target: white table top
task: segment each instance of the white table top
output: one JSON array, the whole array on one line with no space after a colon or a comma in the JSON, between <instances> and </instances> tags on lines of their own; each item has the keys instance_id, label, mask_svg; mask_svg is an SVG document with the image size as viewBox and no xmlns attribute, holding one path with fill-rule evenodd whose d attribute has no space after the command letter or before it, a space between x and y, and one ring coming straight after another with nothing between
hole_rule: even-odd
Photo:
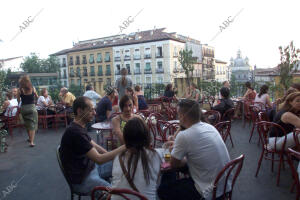
<instances>
[{"instance_id":1,"label":"white table top","mask_svg":"<svg viewBox=\"0 0 300 200\"><path fill-rule=\"evenodd\" d=\"M91 126L92 128L102 130L108 130L112 129L112 125L111 122L98 122L100 123L96 123Z\"/></svg>"}]
</instances>

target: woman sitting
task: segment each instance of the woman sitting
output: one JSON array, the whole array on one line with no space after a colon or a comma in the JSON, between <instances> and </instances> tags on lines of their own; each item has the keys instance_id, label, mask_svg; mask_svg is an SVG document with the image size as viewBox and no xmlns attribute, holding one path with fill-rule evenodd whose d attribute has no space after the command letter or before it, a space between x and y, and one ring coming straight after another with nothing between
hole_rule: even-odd
<instances>
[{"instance_id":1,"label":"woman sitting","mask_svg":"<svg viewBox=\"0 0 300 200\"><path fill-rule=\"evenodd\" d=\"M247 89L246 93L244 94L243 99L247 100L252 101L255 99L256 95L256 91L251 87L251 83L250 82L246 82L245 85Z\"/></svg>"},{"instance_id":2,"label":"woman sitting","mask_svg":"<svg viewBox=\"0 0 300 200\"><path fill-rule=\"evenodd\" d=\"M13 94L11 92L7 92L9 93L6 93L6 102L5 100L2 108L4 112L3 116L4 115L6 117L12 117L16 116L17 110L19 109L15 108L12 108L18 106L18 102L17 99L13 99Z\"/></svg>"},{"instance_id":3,"label":"woman sitting","mask_svg":"<svg viewBox=\"0 0 300 200\"><path fill-rule=\"evenodd\" d=\"M233 102L229 97L230 92L229 88L225 87L222 87L220 90L221 99L219 104L213 107L212 110L216 110L216 111L220 112L220 113L223 118L224 113L228 110L234 107L234 103ZM227 120L229 119L224 119Z\"/></svg>"},{"instance_id":4,"label":"woman sitting","mask_svg":"<svg viewBox=\"0 0 300 200\"><path fill-rule=\"evenodd\" d=\"M41 91L41 97L40 95L37 102L37 106L36 106L39 113L40 114L44 114L43 111L46 111L48 116L49 115L56 113L52 110L49 110L49 106L53 105L53 103L51 98L52 97L48 95L48 92L46 88L43 88Z\"/></svg>"},{"instance_id":5,"label":"woman sitting","mask_svg":"<svg viewBox=\"0 0 300 200\"><path fill-rule=\"evenodd\" d=\"M138 99L138 110L147 110L148 108L148 106L145 99L143 92L141 91L141 87L138 85L136 85L135 88L135 93Z\"/></svg>"},{"instance_id":6,"label":"woman sitting","mask_svg":"<svg viewBox=\"0 0 300 200\"><path fill-rule=\"evenodd\" d=\"M139 107L138 103L138 99L137 95L136 95L131 87L127 87L125 91L125 94L131 97L131 98L133 102L133 104L134 108L133 106L134 114L138 109L138 105Z\"/></svg>"},{"instance_id":7,"label":"woman sitting","mask_svg":"<svg viewBox=\"0 0 300 200\"><path fill-rule=\"evenodd\" d=\"M300 92L295 92L289 95L288 95L284 103L282 108L276 115L273 122L278 124L286 131L287 135L287 141L286 139L285 149L290 148L295 146L295 140L294 142L293 132L294 128L300 128L300 117L299 119L298 115L300 112ZM275 137L280 137L282 138L277 138L276 147L276 149L280 149L283 144L284 140L284 133L279 129L274 130L273 128L270 133L269 144L271 148L275 148Z\"/></svg>"},{"instance_id":8,"label":"woman sitting","mask_svg":"<svg viewBox=\"0 0 300 200\"><path fill-rule=\"evenodd\" d=\"M171 98L173 98L175 95L175 89L172 89L172 84L168 84L165 89L164 93L164 97Z\"/></svg>"},{"instance_id":9,"label":"woman sitting","mask_svg":"<svg viewBox=\"0 0 300 200\"><path fill-rule=\"evenodd\" d=\"M162 160L158 152L151 148L151 136L149 131L144 121L139 118L133 118L129 120L124 128L124 138L126 150L114 159L113 165L112 176L112 187L123 188L134 190L140 193L145 196L150 200L156 200L157 196L156 192L158 185L158 181L160 170ZM112 199L123 199L123 198L116 196L112 196ZM137 199L132 196L128 195L131 200Z\"/></svg>"},{"instance_id":10,"label":"woman sitting","mask_svg":"<svg viewBox=\"0 0 300 200\"><path fill-rule=\"evenodd\" d=\"M186 96L187 99L193 100L197 102L199 102L200 98L200 92L198 88L197 90L197 85L195 83L191 83L190 88L190 94L189 92Z\"/></svg>"},{"instance_id":11,"label":"woman sitting","mask_svg":"<svg viewBox=\"0 0 300 200\"><path fill-rule=\"evenodd\" d=\"M131 119L135 117L141 118L139 116L133 113L133 102L130 96L126 95L124 95L121 99L119 104L120 110L121 108L121 114L117 116L112 119L113 134L117 136L120 143L120 144L124 144L123 134L123 130L127 122Z\"/></svg>"},{"instance_id":12,"label":"woman sitting","mask_svg":"<svg viewBox=\"0 0 300 200\"><path fill-rule=\"evenodd\" d=\"M264 86L261 86L259 94L257 94L254 101L256 102L260 102L262 107L261 109L264 110L268 109L266 108L271 108L272 106L271 101L270 103L270 98L268 94L268 89L269 89L267 85L262 85ZM261 105L255 104L256 106L260 106Z\"/></svg>"}]
</instances>

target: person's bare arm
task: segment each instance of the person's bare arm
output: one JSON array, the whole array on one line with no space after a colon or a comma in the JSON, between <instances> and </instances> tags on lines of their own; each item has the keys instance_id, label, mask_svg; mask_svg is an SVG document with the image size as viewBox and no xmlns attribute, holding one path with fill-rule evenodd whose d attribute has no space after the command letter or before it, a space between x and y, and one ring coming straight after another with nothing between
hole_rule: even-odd
<instances>
[{"instance_id":1,"label":"person's bare arm","mask_svg":"<svg viewBox=\"0 0 300 200\"><path fill-rule=\"evenodd\" d=\"M171 168L179 168L185 166L186 164L187 163L185 158L181 160L179 160L175 158L172 156L171 155L171 160L170 165L171 163Z\"/></svg>"},{"instance_id":2,"label":"person's bare arm","mask_svg":"<svg viewBox=\"0 0 300 200\"><path fill-rule=\"evenodd\" d=\"M107 110L106 112L106 116L108 120L111 116L112 115L112 111Z\"/></svg>"},{"instance_id":3,"label":"person's bare arm","mask_svg":"<svg viewBox=\"0 0 300 200\"><path fill-rule=\"evenodd\" d=\"M296 128L300 128L300 118L296 115L290 112L288 112L284 113L281 117L281 120L282 122L291 124L295 126Z\"/></svg>"},{"instance_id":4,"label":"person's bare arm","mask_svg":"<svg viewBox=\"0 0 300 200\"><path fill-rule=\"evenodd\" d=\"M36 98L38 98L39 97L37 93L35 88L33 86L33 92Z\"/></svg>"},{"instance_id":5,"label":"person's bare arm","mask_svg":"<svg viewBox=\"0 0 300 200\"><path fill-rule=\"evenodd\" d=\"M267 107L272 108L272 106L269 95L267 95L266 98L266 103Z\"/></svg>"},{"instance_id":6,"label":"person's bare arm","mask_svg":"<svg viewBox=\"0 0 300 200\"><path fill-rule=\"evenodd\" d=\"M124 144L123 134L120 128L120 121L119 116L117 116L112 119L113 134L115 134L118 138L122 145L123 144Z\"/></svg>"},{"instance_id":7,"label":"person's bare arm","mask_svg":"<svg viewBox=\"0 0 300 200\"><path fill-rule=\"evenodd\" d=\"M134 96L134 105L138 111L138 98L135 94Z\"/></svg>"},{"instance_id":8,"label":"person's bare arm","mask_svg":"<svg viewBox=\"0 0 300 200\"><path fill-rule=\"evenodd\" d=\"M244 98L246 98L250 92L250 90L248 88L246 92L243 97Z\"/></svg>"},{"instance_id":9,"label":"person's bare arm","mask_svg":"<svg viewBox=\"0 0 300 200\"><path fill-rule=\"evenodd\" d=\"M97 148L93 148L86 154L88 158L95 162L96 163L100 165L114 159L116 156L125 150L125 146L123 145L118 148L114 150L103 154L99 154L99 152L95 149Z\"/></svg>"},{"instance_id":10,"label":"person's bare arm","mask_svg":"<svg viewBox=\"0 0 300 200\"><path fill-rule=\"evenodd\" d=\"M91 143L96 150L100 153L103 154L103 153L107 153L107 151L102 147L96 143L92 140L91 139Z\"/></svg>"}]
</instances>

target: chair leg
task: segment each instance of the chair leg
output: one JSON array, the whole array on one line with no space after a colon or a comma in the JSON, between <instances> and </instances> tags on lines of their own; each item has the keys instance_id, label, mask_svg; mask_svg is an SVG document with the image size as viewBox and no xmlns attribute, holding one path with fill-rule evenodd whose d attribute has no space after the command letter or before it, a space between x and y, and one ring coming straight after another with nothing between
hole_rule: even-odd
<instances>
[{"instance_id":1,"label":"chair leg","mask_svg":"<svg viewBox=\"0 0 300 200\"><path fill-rule=\"evenodd\" d=\"M258 174L261 164L263 157L264 153L264 149L262 152L258 163L258 167L257 168L255 177L259 176L258 175Z\"/></svg>"},{"instance_id":2,"label":"chair leg","mask_svg":"<svg viewBox=\"0 0 300 200\"><path fill-rule=\"evenodd\" d=\"M250 144L254 131L254 130L256 123L253 123L253 124L250 136L249 141Z\"/></svg>"},{"instance_id":3,"label":"chair leg","mask_svg":"<svg viewBox=\"0 0 300 200\"><path fill-rule=\"evenodd\" d=\"M71 191L71 200L74 200L74 195Z\"/></svg>"},{"instance_id":4,"label":"chair leg","mask_svg":"<svg viewBox=\"0 0 300 200\"><path fill-rule=\"evenodd\" d=\"M271 171L274 172L274 153L272 153L272 160Z\"/></svg>"},{"instance_id":5,"label":"chair leg","mask_svg":"<svg viewBox=\"0 0 300 200\"><path fill-rule=\"evenodd\" d=\"M279 165L278 169L277 182L276 186L280 186L279 185L280 178L281 166L284 161L283 154L281 154L280 157Z\"/></svg>"}]
</instances>

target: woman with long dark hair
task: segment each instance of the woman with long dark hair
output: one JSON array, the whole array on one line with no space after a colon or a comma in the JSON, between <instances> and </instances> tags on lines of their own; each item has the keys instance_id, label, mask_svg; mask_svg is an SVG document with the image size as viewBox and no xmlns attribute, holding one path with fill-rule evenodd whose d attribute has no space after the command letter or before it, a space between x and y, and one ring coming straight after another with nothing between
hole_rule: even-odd
<instances>
[{"instance_id":1,"label":"woman with long dark hair","mask_svg":"<svg viewBox=\"0 0 300 200\"><path fill-rule=\"evenodd\" d=\"M256 95L256 94L255 90L251 87L251 83L250 82L246 82L245 85L245 86L247 90L243 97L244 99L249 100L250 100L250 101L255 99Z\"/></svg>"},{"instance_id":2,"label":"woman with long dark hair","mask_svg":"<svg viewBox=\"0 0 300 200\"><path fill-rule=\"evenodd\" d=\"M128 72L126 68L122 68L120 72L121 73L121 77L118 79L117 79L116 83L116 87L118 91L119 95L119 101L125 94L125 92L126 88L131 87L132 87L132 81L131 79L127 77Z\"/></svg>"},{"instance_id":3,"label":"woman with long dark hair","mask_svg":"<svg viewBox=\"0 0 300 200\"><path fill-rule=\"evenodd\" d=\"M26 141L30 142L30 147L34 147L35 146L34 142L35 132L37 130L38 116L34 101L34 97L38 97L38 96L35 90L32 85L32 84L28 75L25 75L20 78L19 83L19 89L17 97L18 102L22 101L21 110L21 114L24 121L24 124L28 134L29 139Z\"/></svg>"},{"instance_id":4,"label":"woman with long dark hair","mask_svg":"<svg viewBox=\"0 0 300 200\"><path fill-rule=\"evenodd\" d=\"M271 108L272 106L268 92L269 87L267 85L263 85L262 87L261 85L260 91L256 96L254 101L257 102L259 102L263 104L263 105L262 109L265 110L268 108Z\"/></svg>"},{"instance_id":5,"label":"woman with long dark hair","mask_svg":"<svg viewBox=\"0 0 300 200\"><path fill-rule=\"evenodd\" d=\"M136 94L135 94L133 89L131 87L127 87L125 93L126 95L130 96L133 102L134 108L134 112L135 112L137 111L139 106L138 103L138 98Z\"/></svg>"},{"instance_id":6,"label":"woman with long dark hair","mask_svg":"<svg viewBox=\"0 0 300 200\"><path fill-rule=\"evenodd\" d=\"M135 89L135 93L138 99L138 110L147 110L148 108L147 102L146 102L143 91L142 91L140 86L138 85L136 85L134 89Z\"/></svg>"},{"instance_id":7,"label":"woman with long dark hair","mask_svg":"<svg viewBox=\"0 0 300 200\"><path fill-rule=\"evenodd\" d=\"M134 190L139 192L150 200L156 200L157 196L156 191L157 190L160 167L162 160L158 153L151 146L151 136L149 131L144 121L139 118L133 118L129 120L124 128L124 132L123 134L126 150L114 159L112 175L113 175L112 184L113 187L124 188ZM116 197L111 199L118 199ZM129 199L135 199L134 197Z\"/></svg>"}]
</instances>

